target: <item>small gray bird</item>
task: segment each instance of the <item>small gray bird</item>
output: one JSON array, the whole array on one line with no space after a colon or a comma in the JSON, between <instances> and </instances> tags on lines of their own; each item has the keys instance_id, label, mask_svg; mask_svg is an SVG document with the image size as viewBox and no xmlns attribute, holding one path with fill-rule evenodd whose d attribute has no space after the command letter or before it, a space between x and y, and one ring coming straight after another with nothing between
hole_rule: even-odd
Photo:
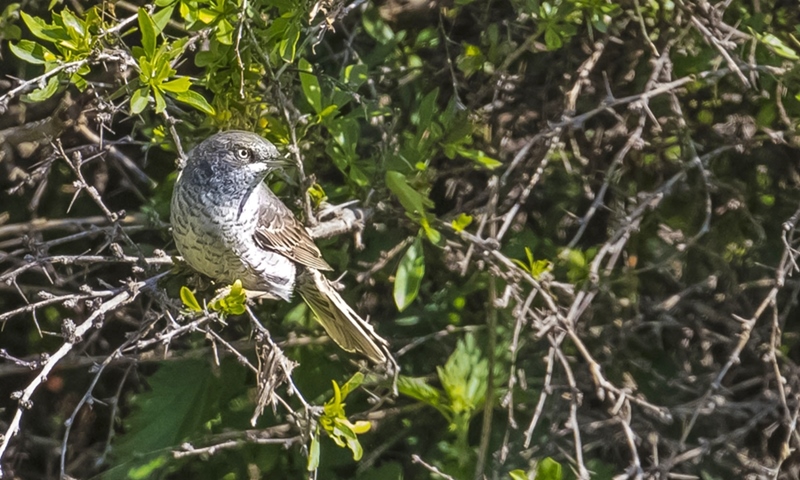
<instances>
[{"instance_id":1,"label":"small gray bird","mask_svg":"<svg viewBox=\"0 0 800 480\"><path fill-rule=\"evenodd\" d=\"M341 297L320 270L331 270L306 229L263 181L269 173L288 164L274 145L256 134L242 131L226 131L212 136L191 150L185 167L178 176L171 201L171 221L174 240L185 261L194 269L220 282L231 283L239 279L245 289L265 293L271 297L288 301L296 289L333 340L348 352L358 352L377 363L385 363L389 355L386 342Z\"/></svg>"}]
</instances>

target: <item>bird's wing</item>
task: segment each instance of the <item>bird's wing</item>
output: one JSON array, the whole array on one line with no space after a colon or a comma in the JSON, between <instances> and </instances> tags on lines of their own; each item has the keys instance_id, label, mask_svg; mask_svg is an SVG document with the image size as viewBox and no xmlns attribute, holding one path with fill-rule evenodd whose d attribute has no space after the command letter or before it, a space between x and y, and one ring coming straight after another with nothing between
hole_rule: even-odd
<instances>
[{"instance_id":1,"label":"bird's wing","mask_svg":"<svg viewBox=\"0 0 800 480\"><path fill-rule=\"evenodd\" d=\"M320 251L304 226L299 222L291 211L275 196L269 192L260 203L259 223L255 233L256 243L262 248L279 253L304 266L320 270L332 270L329 264L323 259ZM269 191L264 185L264 190Z\"/></svg>"}]
</instances>

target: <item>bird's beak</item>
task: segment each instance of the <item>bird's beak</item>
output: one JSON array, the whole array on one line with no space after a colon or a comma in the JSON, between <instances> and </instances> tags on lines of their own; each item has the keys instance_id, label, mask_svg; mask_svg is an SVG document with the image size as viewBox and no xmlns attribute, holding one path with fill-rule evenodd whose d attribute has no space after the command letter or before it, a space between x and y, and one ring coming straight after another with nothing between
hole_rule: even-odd
<instances>
[{"instance_id":1,"label":"bird's beak","mask_svg":"<svg viewBox=\"0 0 800 480\"><path fill-rule=\"evenodd\" d=\"M269 160L268 164L274 168L280 168L282 169L287 168L296 167L295 162L287 155L283 156L280 156L276 158Z\"/></svg>"}]
</instances>

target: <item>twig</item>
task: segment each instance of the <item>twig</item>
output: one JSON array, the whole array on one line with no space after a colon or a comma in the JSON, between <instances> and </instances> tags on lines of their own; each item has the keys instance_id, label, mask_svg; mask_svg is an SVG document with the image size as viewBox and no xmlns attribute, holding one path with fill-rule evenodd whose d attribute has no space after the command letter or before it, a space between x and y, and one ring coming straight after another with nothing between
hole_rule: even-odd
<instances>
[{"instance_id":1,"label":"twig","mask_svg":"<svg viewBox=\"0 0 800 480\"><path fill-rule=\"evenodd\" d=\"M12 397L18 400L18 406L6 432L0 442L0 461L9 446L11 440L19 431L20 424L24 411L29 410L33 405L31 397L40 385L46 381L48 375L60 360L64 358L75 345L79 343L90 330L97 327L98 322L102 322L103 316L107 313L130 302L138 296L142 289L147 287L156 277L147 281L133 283L123 288L112 298L104 303L85 320L66 335L64 344L46 360L42 364L42 369L23 391L14 393ZM0 469L0 478L3 478L3 473Z\"/></svg>"}]
</instances>

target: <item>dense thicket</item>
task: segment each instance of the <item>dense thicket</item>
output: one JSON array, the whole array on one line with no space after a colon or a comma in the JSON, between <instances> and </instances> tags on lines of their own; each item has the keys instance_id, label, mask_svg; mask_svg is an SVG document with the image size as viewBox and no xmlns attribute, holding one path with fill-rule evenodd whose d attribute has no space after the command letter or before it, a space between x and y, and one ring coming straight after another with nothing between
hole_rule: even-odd
<instances>
[{"instance_id":1,"label":"dense thicket","mask_svg":"<svg viewBox=\"0 0 800 480\"><path fill-rule=\"evenodd\" d=\"M706 478L798 478L799 336L796 223L800 217L798 42L800 15L794 1L514 0L399 1L205 0L111 1L26 0L3 7L0 31L0 463L5 478L273 478ZM266 301L254 305L251 319L238 288L219 298L216 286L181 264L168 230L169 197L184 153L213 132L233 128L255 131L274 143L298 166L268 181L304 221L340 278L343 295L388 339L402 369L396 382L328 341L303 304Z\"/></svg>"}]
</instances>

